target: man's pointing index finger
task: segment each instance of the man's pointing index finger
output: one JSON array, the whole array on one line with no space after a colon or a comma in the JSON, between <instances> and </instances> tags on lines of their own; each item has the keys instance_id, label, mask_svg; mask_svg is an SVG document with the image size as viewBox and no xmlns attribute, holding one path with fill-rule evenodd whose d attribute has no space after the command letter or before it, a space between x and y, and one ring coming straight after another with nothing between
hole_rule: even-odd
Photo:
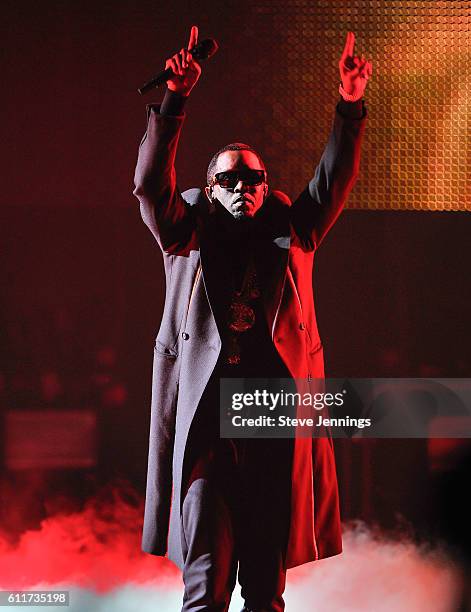
<instances>
[{"instance_id":1,"label":"man's pointing index finger","mask_svg":"<svg viewBox=\"0 0 471 612\"><path fill-rule=\"evenodd\" d=\"M354 52L355 36L353 32L347 32L345 46L342 55L341 59L344 60L348 57L353 57Z\"/></svg>"},{"instance_id":2,"label":"man's pointing index finger","mask_svg":"<svg viewBox=\"0 0 471 612\"><path fill-rule=\"evenodd\" d=\"M193 25L190 32L190 36L188 46L188 50L190 50L194 48L195 45L196 47L198 36L198 27Z\"/></svg>"}]
</instances>

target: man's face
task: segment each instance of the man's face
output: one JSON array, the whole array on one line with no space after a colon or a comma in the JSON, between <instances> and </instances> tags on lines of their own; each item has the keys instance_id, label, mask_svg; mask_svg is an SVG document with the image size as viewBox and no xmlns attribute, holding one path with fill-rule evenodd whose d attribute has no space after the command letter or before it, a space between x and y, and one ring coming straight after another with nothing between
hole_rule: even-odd
<instances>
[{"instance_id":1,"label":"man's face","mask_svg":"<svg viewBox=\"0 0 471 612\"><path fill-rule=\"evenodd\" d=\"M214 174L222 172L241 171L242 175L234 186L224 187L216 183L212 187L212 195L209 187L206 188L206 192L209 198L215 198L232 214L235 219L244 219L253 217L257 211L261 208L267 193L268 187L264 179L260 184L256 185L250 184L249 180L243 180L243 172L249 170L265 170L258 158L253 152L246 150L238 151L226 151L219 155Z\"/></svg>"}]
</instances>

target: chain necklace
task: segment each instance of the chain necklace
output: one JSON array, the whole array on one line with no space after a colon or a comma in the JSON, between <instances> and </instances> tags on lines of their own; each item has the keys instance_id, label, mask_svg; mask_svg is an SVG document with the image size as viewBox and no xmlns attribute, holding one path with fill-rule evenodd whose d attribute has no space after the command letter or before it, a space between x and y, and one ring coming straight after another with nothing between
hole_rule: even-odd
<instances>
[{"instance_id":1,"label":"chain necklace","mask_svg":"<svg viewBox=\"0 0 471 612\"><path fill-rule=\"evenodd\" d=\"M229 309L227 323L229 331L228 338L228 347L226 359L227 363L232 365L239 364L241 360L241 354L239 341L240 335L253 327L255 323L255 311L252 305L253 301L260 297L260 290L257 281L255 265L252 259L250 259L246 269L240 290L233 289Z\"/></svg>"}]
</instances>

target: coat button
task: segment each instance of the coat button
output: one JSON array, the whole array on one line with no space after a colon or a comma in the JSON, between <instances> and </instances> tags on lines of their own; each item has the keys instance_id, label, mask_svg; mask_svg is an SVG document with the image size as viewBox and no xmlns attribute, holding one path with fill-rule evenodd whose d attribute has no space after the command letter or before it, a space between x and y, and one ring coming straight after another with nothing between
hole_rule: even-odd
<instances>
[{"instance_id":1,"label":"coat button","mask_svg":"<svg viewBox=\"0 0 471 612\"><path fill-rule=\"evenodd\" d=\"M182 332L182 337L184 340L188 340L189 338L189 334L185 332Z\"/></svg>"},{"instance_id":2,"label":"coat button","mask_svg":"<svg viewBox=\"0 0 471 612\"><path fill-rule=\"evenodd\" d=\"M302 331L306 330L305 329L305 323L303 322L302 321L299 325L299 329Z\"/></svg>"}]
</instances>

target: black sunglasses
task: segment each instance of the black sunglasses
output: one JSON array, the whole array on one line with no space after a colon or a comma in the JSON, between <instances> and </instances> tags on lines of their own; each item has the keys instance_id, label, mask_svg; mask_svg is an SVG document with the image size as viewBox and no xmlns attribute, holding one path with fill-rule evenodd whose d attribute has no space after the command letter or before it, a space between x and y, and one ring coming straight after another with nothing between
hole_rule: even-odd
<instances>
[{"instance_id":1,"label":"black sunglasses","mask_svg":"<svg viewBox=\"0 0 471 612\"><path fill-rule=\"evenodd\" d=\"M217 184L224 188L233 188L241 181L246 184L252 186L256 186L262 184L265 180L266 175L264 170L246 169L240 169L242 170L220 172L215 174L212 180L213 185Z\"/></svg>"}]
</instances>

